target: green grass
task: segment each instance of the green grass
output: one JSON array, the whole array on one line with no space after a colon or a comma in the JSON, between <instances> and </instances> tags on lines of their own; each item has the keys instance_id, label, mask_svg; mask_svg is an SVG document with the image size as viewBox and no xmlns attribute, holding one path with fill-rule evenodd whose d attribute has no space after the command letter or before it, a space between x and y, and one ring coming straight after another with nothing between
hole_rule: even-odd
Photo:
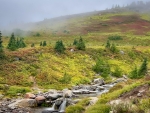
<instances>
[{"instance_id":1,"label":"green grass","mask_svg":"<svg viewBox=\"0 0 150 113\"><path fill-rule=\"evenodd\" d=\"M75 105L72 105L66 108L66 113L83 113L84 110L85 112L85 107L89 105L89 100L90 99L86 98L82 100Z\"/></svg>"},{"instance_id":2,"label":"green grass","mask_svg":"<svg viewBox=\"0 0 150 113\"><path fill-rule=\"evenodd\" d=\"M31 91L30 88L26 87L16 86L10 86L6 91L6 95L12 97L16 96L18 93L23 94L27 93L25 92L30 92Z\"/></svg>"},{"instance_id":3,"label":"green grass","mask_svg":"<svg viewBox=\"0 0 150 113\"><path fill-rule=\"evenodd\" d=\"M100 96L98 101L95 105L88 108L85 112L86 113L109 113L110 109L111 111L111 106L108 105L108 101L109 102L112 100L117 98L122 94L126 92L128 92L135 88L136 87L142 85L143 83L142 84L139 80L138 82L132 83L129 84L120 89L120 87L117 91L116 88L113 92L112 90L111 93L104 94Z\"/></svg>"}]
</instances>

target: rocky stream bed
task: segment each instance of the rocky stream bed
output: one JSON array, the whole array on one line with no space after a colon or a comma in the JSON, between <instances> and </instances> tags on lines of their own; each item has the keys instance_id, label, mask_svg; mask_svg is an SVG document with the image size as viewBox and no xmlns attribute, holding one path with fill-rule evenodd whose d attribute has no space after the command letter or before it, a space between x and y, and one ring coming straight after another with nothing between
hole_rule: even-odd
<instances>
[{"instance_id":1,"label":"rocky stream bed","mask_svg":"<svg viewBox=\"0 0 150 113\"><path fill-rule=\"evenodd\" d=\"M61 91L55 90L50 90L46 92L40 92L35 94L31 93L26 93L23 98L11 99L6 98L1 100L0 103L0 113L64 113L67 106L76 104L78 102L83 98L85 97L89 97L90 99L90 104L88 105L92 105L96 103L98 99L97 96L98 96L109 91L109 89L119 82L126 81L126 80L125 76L124 78L120 78L109 84L105 84L104 80L102 79L94 79L92 83L89 85L83 85L73 86L71 90L69 89L65 89ZM45 106L47 107L42 107Z\"/></svg>"}]
</instances>

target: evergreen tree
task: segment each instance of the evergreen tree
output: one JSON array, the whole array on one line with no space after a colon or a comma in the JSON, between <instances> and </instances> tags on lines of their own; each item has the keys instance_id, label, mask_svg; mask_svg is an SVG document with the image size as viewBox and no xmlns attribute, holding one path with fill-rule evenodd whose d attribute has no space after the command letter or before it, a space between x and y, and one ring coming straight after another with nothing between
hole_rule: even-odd
<instances>
[{"instance_id":1,"label":"evergreen tree","mask_svg":"<svg viewBox=\"0 0 150 113\"><path fill-rule=\"evenodd\" d=\"M17 37L16 44L17 50L18 48L22 48L26 47L26 45L23 38L18 39Z\"/></svg>"},{"instance_id":2,"label":"evergreen tree","mask_svg":"<svg viewBox=\"0 0 150 113\"><path fill-rule=\"evenodd\" d=\"M80 50L85 50L85 44L82 38L81 36L77 44L77 49Z\"/></svg>"},{"instance_id":3,"label":"evergreen tree","mask_svg":"<svg viewBox=\"0 0 150 113\"><path fill-rule=\"evenodd\" d=\"M7 48L13 51L15 51L17 49L16 40L13 32L12 34L9 41Z\"/></svg>"},{"instance_id":4,"label":"evergreen tree","mask_svg":"<svg viewBox=\"0 0 150 113\"><path fill-rule=\"evenodd\" d=\"M41 40L40 45L41 47L43 44Z\"/></svg>"},{"instance_id":5,"label":"evergreen tree","mask_svg":"<svg viewBox=\"0 0 150 113\"><path fill-rule=\"evenodd\" d=\"M18 49L20 47L20 43L18 38L17 37L16 46Z\"/></svg>"},{"instance_id":6,"label":"evergreen tree","mask_svg":"<svg viewBox=\"0 0 150 113\"><path fill-rule=\"evenodd\" d=\"M62 41L57 41L55 45L55 48L54 48L56 52L60 53L64 53L65 49L64 45Z\"/></svg>"},{"instance_id":7,"label":"evergreen tree","mask_svg":"<svg viewBox=\"0 0 150 113\"><path fill-rule=\"evenodd\" d=\"M78 42L75 38L73 44L73 45L77 45L78 43Z\"/></svg>"},{"instance_id":8,"label":"evergreen tree","mask_svg":"<svg viewBox=\"0 0 150 113\"><path fill-rule=\"evenodd\" d=\"M110 43L108 39L105 47L109 49L110 49L111 44Z\"/></svg>"},{"instance_id":9,"label":"evergreen tree","mask_svg":"<svg viewBox=\"0 0 150 113\"><path fill-rule=\"evenodd\" d=\"M31 47L35 47L35 44L33 43L32 42Z\"/></svg>"},{"instance_id":10,"label":"evergreen tree","mask_svg":"<svg viewBox=\"0 0 150 113\"><path fill-rule=\"evenodd\" d=\"M3 44L2 38L2 34L0 30L0 46L1 50L3 47L2 42Z\"/></svg>"},{"instance_id":11,"label":"evergreen tree","mask_svg":"<svg viewBox=\"0 0 150 113\"><path fill-rule=\"evenodd\" d=\"M117 49L115 45L115 44L112 44L110 48L110 51L114 53L118 52L117 51Z\"/></svg>"},{"instance_id":12,"label":"evergreen tree","mask_svg":"<svg viewBox=\"0 0 150 113\"><path fill-rule=\"evenodd\" d=\"M147 61L146 57L143 61L142 65L140 67L138 72L138 76L142 76L146 75L147 71Z\"/></svg>"},{"instance_id":13,"label":"evergreen tree","mask_svg":"<svg viewBox=\"0 0 150 113\"><path fill-rule=\"evenodd\" d=\"M23 38L20 38L19 43L19 48L23 48L27 46L26 45Z\"/></svg>"},{"instance_id":14,"label":"evergreen tree","mask_svg":"<svg viewBox=\"0 0 150 113\"><path fill-rule=\"evenodd\" d=\"M4 58L5 54L4 56L3 46L2 43L3 43L2 39L2 35L0 30L0 59Z\"/></svg>"},{"instance_id":15,"label":"evergreen tree","mask_svg":"<svg viewBox=\"0 0 150 113\"><path fill-rule=\"evenodd\" d=\"M43 43L43 46L46 46L47 44L45 40Z\"/></svg>"},{"instance_id":16,"label":"evergreen tree","mask_svg":"<svg viewBox=\"0 0 150 113\"><path fill-rule=\"evenodd\" d=\"M129 75L129 76L131 79L138 78L138 70L136 66L135 66L134 70L131 71Z\"/></svg>"}]
</instances>

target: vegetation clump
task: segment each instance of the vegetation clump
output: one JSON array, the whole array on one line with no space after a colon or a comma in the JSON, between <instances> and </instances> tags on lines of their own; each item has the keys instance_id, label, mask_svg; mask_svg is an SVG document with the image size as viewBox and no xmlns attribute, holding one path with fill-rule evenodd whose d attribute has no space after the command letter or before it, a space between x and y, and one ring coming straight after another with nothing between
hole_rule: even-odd
<instances>
[{"instance_id":1,"label":"vegetation clump","mask_svg":"<svg viewBox=\"0 0 150 113\"><path fill-rule=\"evenodd\" d=\"M26 47L26 45L23 39L23 38L18 39L17 37L17 41L14 35L14 34L13 32L11 36L8 44L7 47L9 50L14 51L18 49L18 48L22 48Z\"/></svg>"},{"instance_id":2,"label":"vegetation clump","mask_svg":"<svg viewBox=\"0 0 150 113\"><path fill-rule=\"evenodd\" d=\"M75 39L74 40L73 45L76 46L77 49L80 50L85 50L86 47L84 42L81 36L80 35L80 39L79 40Z\"/></svg>"},{"instance_id":3,"label":"vegetation clump","mask_svg":"<svg viewBox=\"0 0 150 113\"><path fill-rule=\"evenodd\" d=\"M35 44L33 43L32 42L31 47L35 47Z\"/></svg>"},{"instance_id":4,"label":"vegetation clump","mask_svg":"<svg viewBox=\"0 0 150 113\"><path fill-rule=\"evenodd\" d=\"M65 73L61 79L60 82L65 84L69 84L71 81L71 76L69 75L65 72Z\"/></svg>"},{"instance_id":5,"label":"vegetation clump","mask_svg":"<svg viewBox=\"0 0 150 113\"><path fill-rule=\"evenodd\" d=\"M103 77L105 78L108 77L109 73L110 75L110 67L108 63L99 58L98 58L95 65L93 67L93 71L94 71L99 74Z\"/></svg>"},{"instance_id":6,"label":"vegetation clump","mask_svg":"<svg viewBox=\"0 0 150 113\"><path fill-rule=\"evenodd\" d=\"M148 65L146 57L143 61L143 62L138 70L136 66L132 71L131 71L129 76L131 76L129 77L133 79L140 78L141 78L147 74L147 69L148 69L147 65Z\"/></svg>"},{"instance_id":7,"label":"vegetation clump","mask_svg":"<svg viewBox=\"0 0 150 113\"><path fill-rule=\"evenodd\" d=\"M85 107L89 105L89 100L90 99L86 98L84 99L76 104L77 105L72 105L68 107L67 106L66 113L83 113L85 111Z\"/></svg>"},{"instance_id":8,"label":"vegetation clump","mask_svg":"<svg viewBox=\"0 0 150 113\"><path fill-rule=\"evenodd\" d=\"M123 76L122 75L122 70L117 66L116 65L114 72L112 72L112 76L119 77Z\"/></svg>"},{"instance_id":9,"label":"vegetation clump","mask_svg":"<svg viewBox=\"0 0 150 113\"><path fill-rule=\"evenodd\" d=\"M111 40L122 40L124 39L120 36L109 36L108 39Z\"/></svg>"},{"instance_id":10,"label":"vegetation clump","mask_svg":"<svg viewBox=\"0 0 150 113\"><path fill-rule=\"evenodd\" d=\"M11 86L6 92L7 95L10 96L16 96L18 93L23 94L24 94L31 91L29 88L25 87L15 86Z\"/></svg>"},{"instance_id":11,"label":"vegetation clump","mask_svg":"<svg viewBox=\"0 0 150 113\"><path fill-rule=\"evenodd\" d=\"M40 46L44 46L42 47L46 46L47 46L47 45L46 41L44 41L42 42L41 40L40 45Z\"/></svg>"},{"instance_id":12,"label":"vegetation clump","mask_svg":"<svg viewBox=\"0 0 150 113\"><path fill-rule=\"evenodd\" d=\"M55 45L55 48L54 48L56 52L60 53L64 53L65 49L66 49L62 41L57 41Z\"/></svg>"},{"instance_id":13,"label":"vegetation clump","mask_svg":"<svg viewBox=\"0 0 150 113\"><path fill-rule=\"evenodd\" d=\"M3 48L3 44L1 43L3 43L2 38L2 34L0 30L0 59L3 59L5 56Z\"/></svg>"},{"instance_id":14,"label":"vegetation clump","mask_svg":"<svg viewBox=\"0 0 150 113\"><path fill-rule=\"evenodd\" d=\"M117 53L118 51L118 50L115 44L113 43L112 45L109 41L109 39L106 44L105 48L113 53Z\"/></svg>"}]
</instances>

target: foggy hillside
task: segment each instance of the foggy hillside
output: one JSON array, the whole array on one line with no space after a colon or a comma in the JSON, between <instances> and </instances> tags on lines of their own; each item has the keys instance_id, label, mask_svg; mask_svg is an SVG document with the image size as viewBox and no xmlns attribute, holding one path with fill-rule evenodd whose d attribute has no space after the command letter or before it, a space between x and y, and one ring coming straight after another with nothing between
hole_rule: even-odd
<instances>
[{"instance_id":1,"label":"foggy hillside","mask_svg":"<svg viewBox=\"0 0 150 113\"><path fill-rule=\"evenodd\" d=\"M119 12L126 11L140 13L147 13L149 16L150 6L150 0L149 2L137 1L138 2L133 2L130 4L124 5L126 6L113 5L112 8L101 11L94 11L85 13L70 15L63 16L49 19L46 18L39 22L35 22L24 24L12 24L10 27L10 25L4 28L3 33L3 35L9 35L13 32L19 36L30 35L31 31L39 31L52 32L56 32L60 30L69 30L68 28L70 24L76 23L76 22L80 21L80 22L84 20L85 19L90 18L90 16L95 15L101 15L99 14L110 12L108 13L115 12Z\"/></svg>"}]
</instances>

